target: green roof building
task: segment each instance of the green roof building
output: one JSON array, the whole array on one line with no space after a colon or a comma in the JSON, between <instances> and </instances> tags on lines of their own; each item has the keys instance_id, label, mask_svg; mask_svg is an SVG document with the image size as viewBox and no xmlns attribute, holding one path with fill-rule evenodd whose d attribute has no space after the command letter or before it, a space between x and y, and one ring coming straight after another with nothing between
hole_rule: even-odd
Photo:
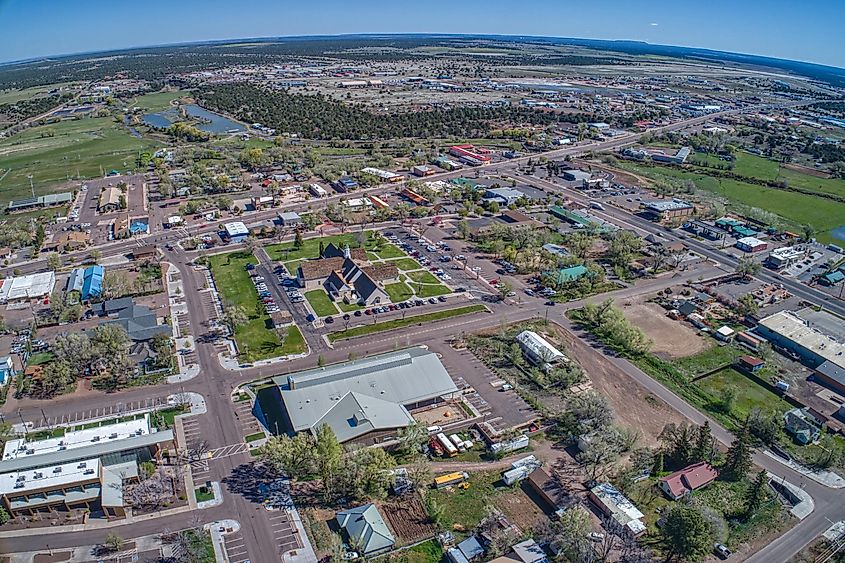
<instances>
[{"instance_id":1,"label":"green roof building","mask_svg":"<svg viewBox=\"0 0 845 563\"><path fill-rule=\"evenodd\" d=\"M552 271L546 272L546 275L551 276L557 284L564 284L578 279L587 274L588 274L588 270L586 266L582 265L575 265L565 268L561 268L556 272Z\"/></svg>"}]
</instances>

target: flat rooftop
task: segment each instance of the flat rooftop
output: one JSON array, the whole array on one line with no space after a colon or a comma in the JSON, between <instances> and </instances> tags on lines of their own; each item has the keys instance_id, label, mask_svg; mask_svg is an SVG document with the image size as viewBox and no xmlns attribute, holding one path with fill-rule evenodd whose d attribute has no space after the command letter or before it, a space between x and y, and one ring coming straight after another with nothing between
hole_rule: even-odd
<instances>
[{"instance_id":1,"label":"flat rooftop","mask_svg":"<svg viewBox=\"0 0 845 563\"><path fill-rule=\"evenodd\" d=\"M809 315L806 309L800 312L810 318L802 318L798 313L790 311L781 311L760 320L759 324L773 332L791 340L821 357L839 366L845 366L845 344L823 331L828 323L836 321L830 320L820 321L826 317ZM839 328L834 325L827 328L834 328L837 334L841 334L841 320Z\"/></svg>"},{"instance_id":2,"label":"flat rooftop","mask_svg":"<svg viewBox=\"0 0 845 563\"><path fill-rule=\"evenodd\" d=\"M95 457L79 461L75 461L44 468L15 471L0 475L0 495L18 493L22 494L26 491L45 488L54 488L94 479L99 479L100 463L99 459Z\"/></svg>"},{"instance_id":3,"label":"flat rooftop","mask_svg":"<svg viewBox=\"0 0 845 563\"><path fill-rule=\"evenodd\" d=\"M2 460L24 459L30 457L83 447L93 444L113 442L135 436L149 435L151 431L149 414L145 414L143 418L92 428L68 432L64 436L39 440L29 440L25 437L10 440L5 444Z\"/></svg>"}]
</instances>

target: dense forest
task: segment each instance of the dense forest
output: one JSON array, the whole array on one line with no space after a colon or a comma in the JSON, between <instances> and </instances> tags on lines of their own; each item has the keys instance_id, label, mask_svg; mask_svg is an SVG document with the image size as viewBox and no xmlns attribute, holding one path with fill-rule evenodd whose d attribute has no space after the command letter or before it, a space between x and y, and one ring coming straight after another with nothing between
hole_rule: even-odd
<instances>
[{"instance_id":1,"label":"dense forest","mask_svg":"<svg viewBox=\"0 0 845 563\"><path fill-rule=\"evenodd\" d=\"M320 95L303 95L265 89L244 83L232 83L201 87L196 92L197 99L202 106L230 114L247 123L259 122L285 133L294 133L307 138L320 139L340 138L354 140L406 138L478 137L486 135L493 126L546 125L558 122L586 122L595 120L596 116L589 114L558 114L521 107L508 106L486 107L464 107L385 115L371 113L359 107L342 103Z\"/></svg>"}]
</instances>

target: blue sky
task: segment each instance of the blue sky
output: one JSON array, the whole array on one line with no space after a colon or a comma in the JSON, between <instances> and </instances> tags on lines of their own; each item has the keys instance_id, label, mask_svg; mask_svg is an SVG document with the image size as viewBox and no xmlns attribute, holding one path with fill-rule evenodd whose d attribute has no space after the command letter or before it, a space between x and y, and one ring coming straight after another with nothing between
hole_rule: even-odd
<instances>
[{"instance_id":1,"label":"blue sky","mask_svg":"<svg viewBox=\"0 0 845 563\"><path fill-rule=\"evenodd\" d=\"M40 56L213 39L293 35L387 32L485 33L631 40L757 54L845 67L845 0L492 0L316 0L146 0L139 2L92 0L0 0L0 62Z\"/></svg>"}]
</instances>

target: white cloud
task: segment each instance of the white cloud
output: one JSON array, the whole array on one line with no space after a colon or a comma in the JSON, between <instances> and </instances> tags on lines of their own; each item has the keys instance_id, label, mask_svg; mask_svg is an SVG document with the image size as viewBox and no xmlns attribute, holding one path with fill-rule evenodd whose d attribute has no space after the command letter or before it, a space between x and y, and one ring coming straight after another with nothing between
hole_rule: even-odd
<instances>
[{"instance_id":1,"label":"white cloud","mask_svg":"<svg viewBox=\"0 0 845 563\"><path fill-rule=\"evenodd\" d=\"M657 26L660 24L656 23L652 22L651 24L650 22L650 26Z\"/></svg>"}]
</instances>

